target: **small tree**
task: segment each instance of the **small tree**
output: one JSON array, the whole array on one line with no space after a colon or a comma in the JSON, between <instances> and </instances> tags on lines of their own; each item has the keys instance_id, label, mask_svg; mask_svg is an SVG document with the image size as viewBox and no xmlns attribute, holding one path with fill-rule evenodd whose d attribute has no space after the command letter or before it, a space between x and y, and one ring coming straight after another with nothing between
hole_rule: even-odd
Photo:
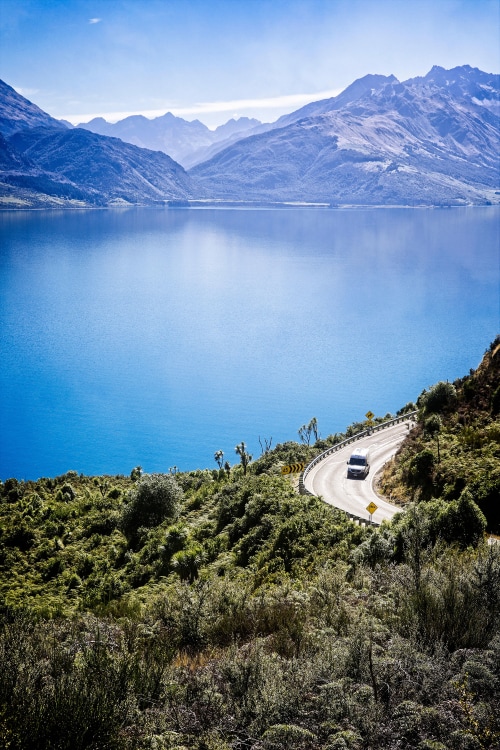
<instances>
[{"instance_id":1,"label":"small tree","mask_svg":"<svg viewBox=\"0 0 500 750\"><path fill-rule=\"evenodd\" d=\"M134 488L130 492L120 520L120 527L128 539L135 539L137 531L141 527L151 528L158 525L166 519L176 519L179 513L183 493L174 476L166 474L146 474L141 477Z\"/></svg>"},{"instance_id":2,"label":"small tree","mask_svg":"<svg viewBox=\"0 0 500 750\"><path fill-rule=\"evenodd\" d=\"M439 520L441 535L450 543L456 542L464 549L469 546L477 546L484 536L486 528L486 520L484 515L475 502L471 492L466 488L461 494L458 500L452 501L441 516Z\"/></svg>"},{"instance_id":3,"label":"small tree","mask_svg":"<svg viewBox=\"0 0 500 750\"><path fill-rule=\"evenodd\" d=\"M500 385L495 390L492 395L491 402L491 411L494 416L500 412Z\"/></svg>"},{"instance_id":4,"label":"small tree","mask_svg":"<svg viewBox=\"0 0 500 750\"><path fill-rule=\"evenodd\" d=\"M171 562L171 566L179 575L181 579L193 583L198 577L199 569L203 563L204 558L203 549L200 544L194 543L186 549L176 552L172 557Z\"/></svg>"},{"instance_id":5,"label":"small tree","mask_svg":"<svg viewBox=\"0 0 500 750\"><path fill-rule=\"evenodd\" d=\"M245 443L243 442L235 447L235 451L240 457L240 462L243 468L244 475L248 474L247 473L247 468L249 464L252 460L252 456L247 452Z\"/></svg>"},{"instance_id":6,"label":"small tree","mask_svg":"<svg viewBox=\"0 0 500 750\"><path fill-rule=\"evenodd\" d=\"M132 470L130 474L130 477L132 481L136 481L141 478L142 472L142 468L141 466L137 466L132 469Z\"/></svg>"},{"instance_id":7,"label":"small tree","mask_svg":"<svg viewBox=\"0 0 500 750\"><path fill-rule=\"evenodd\" d=\"M442 413L455 404L457 397L455 386L448 382L441 381L431 387L427 393L424 392L419 398L418 405L423 408L426 414L438 413Z\"/></svg>"},{"instance_id":8,"label":"small tree","mask_svg":"<svg viewBox=\"0 0 500 750\"><path fill-rule=\"evenodd\" d=\"M270 439L264 438L264 445L259 435L259 443L261 447L261 455L267 455L271 449L273 438L271 437Z\"/></svg>"},{"instance_id":9,"label":"small tree","mask_svg":"<svg viewBox=\"0 0 500 750\"><path fill-rule=\"evenodd\" d=\"M214 453L214 458L216 462L219 467L220 470L221 468L222 470L224 461L223 462L224 456L223 450L219 450Z\"/></svg>"},{"instance_id":10,"label":"small tree","mask_svg":"<svg viewBox=\"0 0 500 750\"><path fill-rule=\"evenodd\" d=\"M442 424L442 420L438 414L432 414L426 421L424 425L425 431L432 437L436 437L437 447L437 458L439 464L440 462L440 453L439 434L441 430Z\"/></svg>"},{"instance_id":11,"label":"small tree","mask_svg":"<svg viewBox=\"0 0 500 750\"><path fill-rule=\"evenodd\" d=\"M299 428L298 433L301 441L309 447L311 441L311 437L314 435L315 443L319 438L317 418L313 417L307 425L305 424Z\"/></svg>"},{"instance_id":12,"label":"small tree","mask_svg":"<svg viewBox=\"0 0 500 750\"><path fill-rule=\"evenodd\" d=\"M414 402L407 402L403 407L396 412L396 416L400 416L412 411L416 411L416 406Z\"/></svg>"},{"instance_id":13,"label":"small tree","mask_svg":"<svg viewBox=\"0 0 500 750\"><path fill-rule=\"evenodd\" d=\"M298 433L301 442L309 446L310 440L310 434L307 430L307 426L304 424L299 428Z\"/></svg>"},{"instance_id":14,"label":"small tree","mask_svg":"<svg viewBox=\"0 0 500 750\"><path fill-rule=\"evenodd\" d=\"M399 527L396 534L396 556L401 555L403 560L408 564L412 573L414 588L418 592L421 587L423 569L425 560L428 556L428 548L431 544L430 521L422 507L411 506L405 516L400 518Z\"/></svg>"},{"instance_id":15,"label":"small tree","mask_svg":"<svg viewBox=\"0 0 500 750\"><path fill-rule=\"evenodd\" d=\"M318 426L317 419L316 417L313 417L310 422L307 428L311 430L311 431L314 436L314 440L316 443L319 438Z\"/></svg>"},{"instance_id":16,"label":"small tree","mask_svg":"<svg viewBox=\"0 0 500 750\"><path fill-rule=\"evenodd\" d=\"M425 449L413 457L410 463L409 470L409 479L412 486L421 488L428 492L432 489L432 485L434 473L435 461L435 457L432 451Z\"/></svg>"}]
</instances>

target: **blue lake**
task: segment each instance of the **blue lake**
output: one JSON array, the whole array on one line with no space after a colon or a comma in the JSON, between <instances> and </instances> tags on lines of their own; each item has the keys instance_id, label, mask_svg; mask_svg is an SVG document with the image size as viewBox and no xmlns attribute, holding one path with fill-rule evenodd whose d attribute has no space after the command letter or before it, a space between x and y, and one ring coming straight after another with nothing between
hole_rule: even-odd
<instances>
[{"instance_id":1,"label":"blue lake","mask_svg":"<svg viewBox=\"0 0 500 750\"><path fill-rule=\"evenodd\" d=\"M460 377L476 366L499 330L499 209L490 207L440 210L404 209L333 210L306 208L270 209L151 209L1 213L0 333L1 337L0 477L34 478L61 474L71 469L85 474L128 473L139 463L147 472L214 467L214 452L220 448L231 463L238 461L233 447L244 439L255 458L260 454L259 437L279 442L298 439L297 429L315 415L323 438L363 418L368 409L379 415L395 411L438 380Z\"/></svg>"}]
</instances>

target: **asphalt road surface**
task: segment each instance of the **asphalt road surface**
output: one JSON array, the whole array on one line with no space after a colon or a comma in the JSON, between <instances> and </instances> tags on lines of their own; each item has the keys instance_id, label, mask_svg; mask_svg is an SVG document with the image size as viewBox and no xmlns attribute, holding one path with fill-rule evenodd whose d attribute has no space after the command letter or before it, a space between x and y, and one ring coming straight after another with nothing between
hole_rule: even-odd
<instances>
[{"instance_id":1,"label":"asphalt road surface","mask_svg":"<svg viewBox=\"0 0 500 750\"><path fill-rule=\"evenodd\" d=\"M374 523L380 524L382 520L389 519L401 509L391 504L374 490L374 479L385 463L393 456L413 425L409 422L403 422L374 433L348 445L327 457L311 469L304 479L304 484L307 490L332 505L364 519L370 520L370 515L366 509L372 501L378 506L372 517ZM354 449L370 447L370 472L365 479L347 478L347 462Z\"/></svg>"}]
</instances>

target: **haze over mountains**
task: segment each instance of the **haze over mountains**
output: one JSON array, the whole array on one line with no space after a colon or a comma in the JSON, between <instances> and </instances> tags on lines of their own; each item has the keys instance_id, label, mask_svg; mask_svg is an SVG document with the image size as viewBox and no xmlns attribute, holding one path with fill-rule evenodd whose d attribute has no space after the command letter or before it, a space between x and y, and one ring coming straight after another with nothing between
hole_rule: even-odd
<instances>
[{"instance_id":1,"label":"haze over mountains","mask_svg":"<svg viewBox=\"0 0 500 750\"><path fill-rule=\"evenodd\" d=\"M24 208L47 206L99 206L129 204L150 204L158 201L186 199L194 194L195 186L183 168L164 153L140 148L114 138L100 136L79 128L71 129L42 111L0 80L0 206Z\"/></svg>"},{"instance_id":2,"label":"haze over mountains","mask_svg":"<svg viewBox=\"0 0 500 750\"><path fill-rule=\"evenodd\" d=\"M270 202L312 202L336 205L454 205L500 203L500 130L499 77L465 65L448 71L436 66L427 75L400 82L393 76L369 75L356 81L336 97L309 104L269 125L243 118L211 131L198 121L188 122L169 113L159 118L131 117L113 125L100 118L74 129L48 115L0 81L0 207L142 204L195 200Z\"/></svg>"},{"instance_id":3,"label":"haze over mountains","mask_svg":"<svg viewBox=\"0 0 500 750\"><path fill-rule=\"evenodd\" d=\"M142 115L128 117L113 124L108 122L103 118L95 118L87 123L80 123L79 127L98 134L117 137L126 142L145 148L162 151L169 155L187 169L209 158L219 151L255 129L261 124L258 120L244 117L230 120L213 131L198 120L188 121L169 113L150 120Z\"/></svg>"},{"instance_id":4,"label":"haze over mountains","mask_svg":"<svg viewBox=\"0 0 500 750\"><path fill-rule=\"evenodd\" d=\"M465 66L449 72L435 66L427 76L400 83L393 77L371 76L358 80L336 98L311 104L281 119L272 131L240 141L190 172L205 189L220 198L242 197L275 200L392 204L481 202L494 199L494 194L499 185L499 113L498 106L499 78Z\"/></svg>"}]
</instances>

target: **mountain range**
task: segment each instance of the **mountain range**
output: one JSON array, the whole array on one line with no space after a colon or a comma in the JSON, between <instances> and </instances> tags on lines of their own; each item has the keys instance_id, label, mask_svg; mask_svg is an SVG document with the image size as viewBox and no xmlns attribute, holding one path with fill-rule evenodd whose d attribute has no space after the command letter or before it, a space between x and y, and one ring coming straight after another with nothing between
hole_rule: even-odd
<instances>
[{"instance_id":1,"label":"mountain range","mask_svg":"<svg viewBox=\"0 0 500 750\"><path fill-rule=\"evenodd\" d=\"M115 138L101 136L79 128L70 128L41 110L0 80L0 206L8 208L96 206L147 204L169 200L183 200L193 196L197 188L183 168L166 154L137 147Z\"/></svg>"},{"instance_id":2,"label":"mountain range","mask_svg":"<svg viewBox=\"0 0 500 750\"><path fill-rule=\"evenodd\" d=\"M245 118L230 121L213 132L197 121L188 122L169 113L159 118L130 117L113 125L100 118L75 128L56 120L0 80L0 207L66 206L101 206L196 201L300 202L333 205L458 205L500 203L500 132L499 77L465 65L449 70L435 66L427 75L400 82L393 76L369 75L359 79L334 98L314 102L267 125Z\"/></svg>"},{"instance_id":3,"label":"mountain range","mask_svg":"<svg viewBox=\"0 0 500 750\"><path fill-rule=\"evenodd\" d=\"M242 137L252 132L261 124L258 120L244 117L230 120L212 131L198 120L187 121L168 112L163 116L149 119L141 115L130 116L115 123L109 123L103 117L95 118L87 123L80 123L79 127L101 135L114 136L124 141L141 147L165 152L186 169L204 161Z\"/></svg>"},{"instance_id":4,"label":"mountain range","mask_svg":"<svg viewBox=\"0 0 500 750\"><path fill-rule=\"evenodd\" d=\"M442 204L498 202L500 127L498 103L499 78L465 66L449 71L434 67L427 76L400 83L394 76L368 76L357 81L335 98L311 104L281 119L271 131L239 141L189 172L209 194L222 199L244 199L304 201L346 204Z\"/></svg>"}]
</instances>

